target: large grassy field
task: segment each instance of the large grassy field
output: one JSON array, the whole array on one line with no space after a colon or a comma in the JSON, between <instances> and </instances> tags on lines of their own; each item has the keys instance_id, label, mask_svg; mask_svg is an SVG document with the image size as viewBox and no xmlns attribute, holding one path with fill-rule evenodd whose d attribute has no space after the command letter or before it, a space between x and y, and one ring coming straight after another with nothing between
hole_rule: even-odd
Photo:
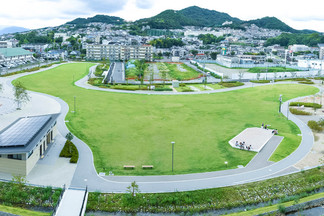
<instances>
[{"instance_id":1,"label":"large grassy field","mask_svg":"<svg viewBox=\"0 0 324 216\"><path fill-rule=\"evenodd\" d=\"M301 138L297 135L301 131L291 122L286 120L282 115L278 114L278 98L281 93L284 100L315 93L319 90L313 87L302 85L275 85L239 90L231 92L200 95L163 95L139 95L119 93L113 93L83 89L73 85L73 74L76 80L85 76L91 64L85 63L77 63L63 65L54 69L24 77L19 79L28 89L49 94L60 97L73 107L73 97L76 96L77 110L76 114L71 113L65 118L70 121L66 124L72 132L87 143L93 151L95 164L98 172L104 171L122 175L138 175L171 174L171 141L175 141L174 174L212 171L226 169L224 162L228 160L228 168L235 168L239 165L246 165L253 157L255 153L233 149L227 142L247 127L259 127L264 122L279 130L280 135L286 137L274 155L275 160L279 160L285 157L295 150L300 143ZM122 165L136 165L136 170L124 170ZM142 170L140 165L154 165L154 170Z\"/></svg>"}]
</instances>

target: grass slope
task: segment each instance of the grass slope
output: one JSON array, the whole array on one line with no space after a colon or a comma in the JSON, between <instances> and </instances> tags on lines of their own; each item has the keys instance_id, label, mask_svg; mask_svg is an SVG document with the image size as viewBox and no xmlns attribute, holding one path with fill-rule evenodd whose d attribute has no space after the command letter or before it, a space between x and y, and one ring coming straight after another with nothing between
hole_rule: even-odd
<instances>
[{"instance_id":1,"label":"grass slope","mask_svg":"<svg viewBox=\"0 0 324 216\"><path fill-rule=\"evenodd\" d=\"M50 213L40 212L33 211L16 207L12 207L1 205L0 206L0 211L3 212L9 213L22 216L48 216L52 215Z\"/></svg>"},{"instance_id":2,"label":"grass slope","mask_svg":"<svg viewBox=\"0 0 324 216\"><path fill-rule=\"evenodd\" d=\"M299 130L293 123L286 120L282 115L278 115L278 95L283 94L284 100L315 93L319 91L315 87L300 85L273 85L246 89L230 92L201 95L138 95L106 92L83 89L73 85L73 74L76 80L86 75L88 68L93 64L83 63L64 65L48 71L24 77L19 79L28 89L45 93L60 97L73 107L73 96L76 96L77 114L69 113L67 117L67 125L70 130L90 146L94 154L94 160L97 171L112 171L116 174L123 175L171 174L171 141L175 141L174 169L176 174L212 171L226 169L224 162L228 160L228 168L235 168L239 165L245 165L254 157L254 153L231 148L228 141L246 128L255 126L259 127L264 122L279 130L281 136L287 137L275 153L276 159L281 159L293 152L300 143ZM136 165L136 170L123 170L123 165ZM154 165L154 170L142 170L140 165Z\"/></svg>"}]
</instances>

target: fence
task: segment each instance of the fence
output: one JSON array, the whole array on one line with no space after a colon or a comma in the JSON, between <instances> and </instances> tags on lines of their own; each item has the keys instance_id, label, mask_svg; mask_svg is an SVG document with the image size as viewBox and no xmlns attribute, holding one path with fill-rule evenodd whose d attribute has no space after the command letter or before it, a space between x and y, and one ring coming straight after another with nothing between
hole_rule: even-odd
<instances>
[{"instance_id":1,"label":"fence","mask_svg":"<svg viewBox=\"0 0 324 216\"><path fill-rule=\"evenodd\" d=\"M113 69L114 71L115 63L111 63L107 74L106 75L103 80L102 83L106 84L109 83L112 75Z\"/></svg>"},{"instance_id":2,"label":"fence","mask_svg":"<svg viewBox=\"0 0 324 216\"><path fill-rule=\"evenodd\" d=\"M197 62L201 63L218 64L225 67L232 68L245 68L262 67L283 67L290 68L303 71L314 70L312 69L300 67L294 65L278 64L269 63L265 64L236 64L227 62L223 62L218 60L198 60Z\"/></svg>"}]
</instances>

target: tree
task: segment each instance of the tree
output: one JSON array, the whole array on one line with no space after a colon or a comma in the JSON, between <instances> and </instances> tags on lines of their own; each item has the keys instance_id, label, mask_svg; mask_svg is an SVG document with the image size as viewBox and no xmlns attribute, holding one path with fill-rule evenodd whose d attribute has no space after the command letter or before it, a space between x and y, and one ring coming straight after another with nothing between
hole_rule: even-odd
<instances>
[{"instance_id":1,"label":"tree","mask_svg":"<svg viewBox=\"0 0 324 216\"><path fill-rule=\"evenodd\" d=\"M198 54L198 50L192 50L189 52L195 56Z\"/></svg>"},{"instance_id":2,"label":"tree","mask_svg":"<svg viewBox=\"0 0 324 216\"><path fill-rule=\"evenodd\" d=\"M24 103L28 102L30 99L30 98L26 89L21 82L20 83L19 81L15 83L13 89L14 87L14 96L17 103L17 109L21 109L21 105Z\"/></svg>"},{"instance_id":3,"label":"tree","mask_svg":"<svg viewBox=\"0 0 324 216\"><path fill-rule=\"evenodd\" d=\"M213 60L216 60L217 58L217 54L219 53L215 52L212 52L210 55Z\"/></svg>"},{"instance_id":4,"label":"tree","mask_svg":"<svg viewBox=\"0 0 324 216\"><path fill-rule=\"evenodd\" d=\"M65 138L70 141L74 138L73 134L70 132L66 134Z\"/></svg>"},{"instance_id":5,"label":"tree","mask_svg":"<svg viewBox=\"0 0 324 216\"><path fill-rule=\"evenodd\" d=\"M131 194L133 198L134 197L136 196L136 193L140 193L139 187L136 183L135 181L133 182L132 182L130 186L127 187L127 192Z\"/></svg>"},{"instance_id":6,"label":"tree","mask_svg":"<svg viewBox=\"0 0 324 216\"><path fill-rule=\"evenodd\" d=\"M136 67L137 71L137 75L141 82L141 85L143 85L144 79L144 73L148 66L148 63L147 65L145 60L136 60L134 63Z\"/></svg>"}]
</instances>

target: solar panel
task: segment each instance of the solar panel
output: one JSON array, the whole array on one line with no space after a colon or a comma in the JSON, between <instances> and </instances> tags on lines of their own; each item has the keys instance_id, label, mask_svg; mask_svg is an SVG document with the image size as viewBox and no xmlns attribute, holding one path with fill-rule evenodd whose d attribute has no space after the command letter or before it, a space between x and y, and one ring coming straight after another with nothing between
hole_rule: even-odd
<instances>
[{"instance_id":1,"label":"solar panel","mask_svg":"<svg viewBox=\"0 0 324 216\"><path fill-rule=\"evenodd\" d=\"M35 117L31 117L21 118L10 127L3 132L0 136L0 147L26 146L44 127L50 120L52 116L37 116Z\"/></svg>"}]
</instances>

